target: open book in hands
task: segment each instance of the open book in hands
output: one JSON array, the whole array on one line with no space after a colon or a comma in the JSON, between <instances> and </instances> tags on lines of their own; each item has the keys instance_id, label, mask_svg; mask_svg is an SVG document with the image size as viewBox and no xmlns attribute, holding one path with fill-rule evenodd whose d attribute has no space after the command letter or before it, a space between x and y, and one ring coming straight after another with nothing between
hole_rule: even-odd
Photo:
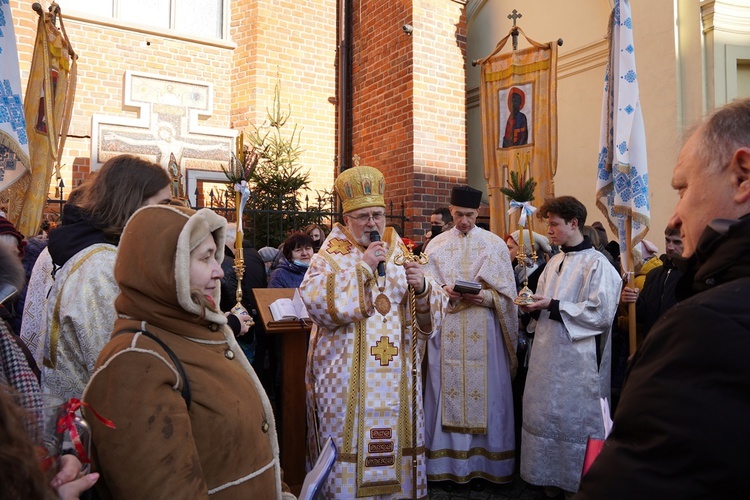
<instances>
[{"instance_id":1,"label":"open book in hands","mask_svg":"<svg viewBox=\"0 0 750 500\"><path fill-rule=\"evenodd\" d=\"M336 446L331 437L328 437L313 468L307 474L304 480L298 500L315 500L321 492L334 465L338 455Z\"/></svg>"},{"instance_id":2,"label":"open book in hands","mask_svg":"<svg viewBox=\"0 0 750 500\"><path fill-rule=\"evenodd\" d=\"M286 298L277 299L269 305L274 322L293 321L297 321L301 320L305 321L309 321L309 315L303 301L302 300L298 289L295 289L294 297L292 299Z\"/></svg>"}]
</instances>

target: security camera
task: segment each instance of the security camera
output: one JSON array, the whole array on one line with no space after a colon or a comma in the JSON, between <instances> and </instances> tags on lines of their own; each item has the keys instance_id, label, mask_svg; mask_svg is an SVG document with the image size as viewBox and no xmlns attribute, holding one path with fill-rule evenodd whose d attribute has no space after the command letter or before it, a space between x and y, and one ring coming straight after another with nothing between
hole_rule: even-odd
<instances>
[{"instance_id":1,"label":"security camera","mask_svg":"<svg viewBox=\"0 0 750 500\"><path fill-rule=\"evenodd\" d=\"M408 35L412 35L412 34L414 30L413 26L409 24L406 24L402 26L402 28L403 32Z\"/></svg>"}]
</instances>

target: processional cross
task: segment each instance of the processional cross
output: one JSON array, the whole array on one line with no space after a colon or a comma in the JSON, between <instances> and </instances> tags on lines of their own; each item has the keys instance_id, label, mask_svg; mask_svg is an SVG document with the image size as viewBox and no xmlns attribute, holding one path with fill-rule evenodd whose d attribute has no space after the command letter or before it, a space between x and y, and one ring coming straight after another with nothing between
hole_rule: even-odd
<instances>
[{"instance_id":1,"label":"processional cross","mask_svg":"<svg viewBox=\"0 0 750 500\"><path fill-rule=\"evenodd\" d=\"M518 31L516 21L523 16L515 9L513 9L512 14L507 15L508 19L512 19L513 23L512 32L511 30L513 50L517 50L518 44Z\"/></svg>"}]
</instances>

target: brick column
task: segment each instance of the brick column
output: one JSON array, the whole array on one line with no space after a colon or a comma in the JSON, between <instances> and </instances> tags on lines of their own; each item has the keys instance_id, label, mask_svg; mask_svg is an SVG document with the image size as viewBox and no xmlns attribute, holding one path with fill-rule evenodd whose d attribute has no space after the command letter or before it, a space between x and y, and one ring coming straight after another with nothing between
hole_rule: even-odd
<instances>
[{"instance_id":1,"label":"brick column","mask_svg":"<svg viewBox=\"0 0 750 500\"><path fill-rule=\"evenodd\" d=\"M396 4L383 0L362 1L353 5L353 93L352 97L353 153L359 155L363 164L379 168L386 177L388 200L398 207L403 200L410 221L404 229L406 236L420 241L427 228L430 213L439 206L447 206L450 188L466 179L465 59L466 23L463 3L447 0L413 0ZM407 23L414 28L409 36L401 29Z\"/></svg>"}]
</instances>

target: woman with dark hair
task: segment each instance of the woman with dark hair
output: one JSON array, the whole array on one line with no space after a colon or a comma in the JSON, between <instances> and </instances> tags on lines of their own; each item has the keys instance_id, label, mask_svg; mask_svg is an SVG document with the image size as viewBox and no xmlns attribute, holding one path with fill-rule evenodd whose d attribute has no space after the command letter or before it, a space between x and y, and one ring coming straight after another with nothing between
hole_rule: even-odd
<instances>
[{"instance_id":1,"label":"woman with dark hair","mask_svg":"<svg viewBox=\"0 0 750 500\"><path fill-rule=\"evenodd\" d=\"M285 241L282 248L282 253L285 259L280 264L271 274L269 281L268 288L298 288L303 279L314 253L312 238L306 234L301 232L296 232L289 236Z\"/></svg>"},{"instance_id":2,"label":"woman with dark hair","mask_svg":"<svg viewBox=\"0 0 750 500\"><path fill-rule=\"evenodd\" d=\"M132 155L121 155L107 160L83 194L78 222L64 225L50 233L48 249L54 265L54 282L49 292L46 313L48 319L42 371L42 391L67 399L80 397L93 371L99 352L109 339L116 316L114 302L119 291L113 273L118 243L125 224L133 213L142 206L168 202L171 198L171 181L165 170L159 165ZM159 234L155 231L151 238L156 239Z\"/></svg>"},{"instance_id":3,"label":"woman with dark hair","mask_svg":"<svg viewBox=\"0 0 750 500\"><path fill-rule=\"evenodd\" d=\"M303 232L309 236L310 236L313 242L313 249L316 253L322 244L326 237L326 233L323 227L317 224L310 224L304 228Z\"/></svg>"},{"instance_id":4,"label":"woman with dark hair","mask_svg":"<svg viewBox=\"0 0 750 500\"><path fill-rule=\"evenodd\" d=\"M270 403L248 360L243 356L223 313L218 309L226 220L208 209L195 211L175 206L148 206L136 212L124 230L113 274L121 291L114 304L118 314L110 341L104 346L84 395L84 401L116 424L116 430L105 425L84 408L92 432L94 469L102 474L97 487L102 498L123 499L178 498L250 499L291 497L282 481L275 422Z\"/></svg>"}]
</instances>

